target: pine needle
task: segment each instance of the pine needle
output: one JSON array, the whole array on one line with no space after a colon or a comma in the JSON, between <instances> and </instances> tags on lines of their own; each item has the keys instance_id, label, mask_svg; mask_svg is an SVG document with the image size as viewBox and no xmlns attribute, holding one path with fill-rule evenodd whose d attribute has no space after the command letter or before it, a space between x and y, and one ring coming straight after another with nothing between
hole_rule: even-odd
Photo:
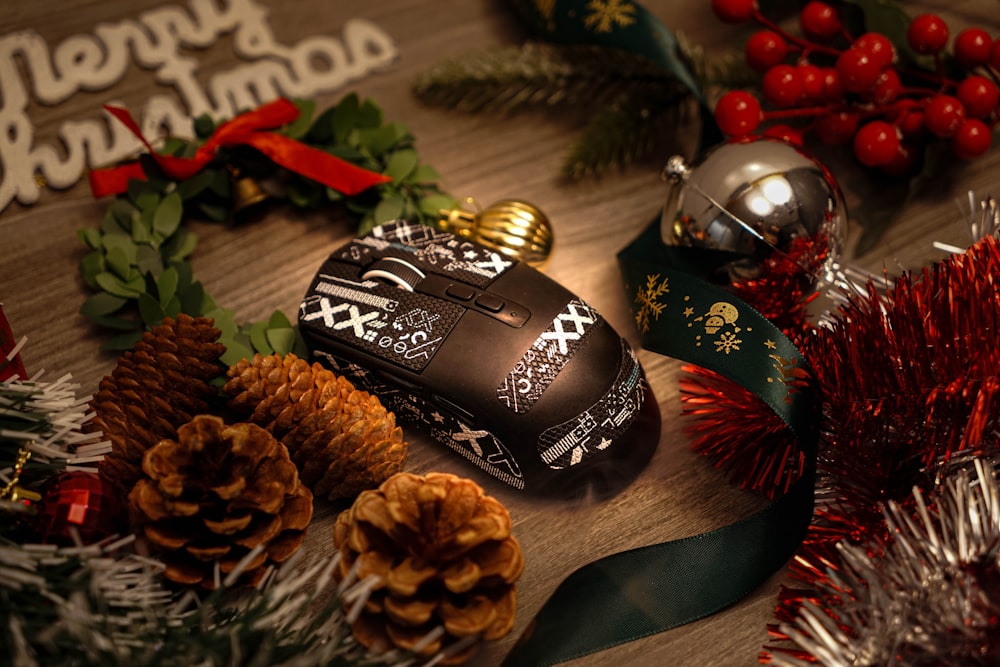
<instances>
[{"instance_id":1,"label":"pine needle","mask_svg":"<svg viewBox=\"0 0 1000 667\"><path fill-rule=\"evenodd\" d=\"M682 87L672 74L644 57L621 50L596 46L560 46L536 42L527 42L520 46L508 46L474 52L441 62L417 77L413 87L414 94L425 103L469 112L488 111L510 112L529 108L580 106L589 110L620 98L624 93Z\"/></svg>"}]
</instances>

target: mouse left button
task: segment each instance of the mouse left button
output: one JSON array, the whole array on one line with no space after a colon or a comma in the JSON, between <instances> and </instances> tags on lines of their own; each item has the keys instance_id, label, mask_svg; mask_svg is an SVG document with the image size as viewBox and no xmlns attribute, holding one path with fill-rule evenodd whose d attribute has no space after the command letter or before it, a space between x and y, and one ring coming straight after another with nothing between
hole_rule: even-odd
<instances>
[{"instance_id":1,"label":"mouse left button","mask_svg":"<svg viewBox=\"0 0 1000 667\"><path fill-rule=\"evenodd\" d=\"M408 291L414 291L415 286L427 276L423 271L411 263L403 259L395 257L383 257L370 265L362 274L362 279L367 280L375 279L392 284Z\"/></svg>"}]
</instances>

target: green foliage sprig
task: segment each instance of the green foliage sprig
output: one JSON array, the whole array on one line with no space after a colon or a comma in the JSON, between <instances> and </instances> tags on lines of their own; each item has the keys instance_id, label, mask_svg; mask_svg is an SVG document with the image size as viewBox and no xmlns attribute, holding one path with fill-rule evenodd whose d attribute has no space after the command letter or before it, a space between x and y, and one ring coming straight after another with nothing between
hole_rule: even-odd
<instances>
[{"instance_id":1,"label":"green foliage sprig","mask_svg":"<svg viewBox=\"0 0 1000 667\"><path fill-rule=\"evenodd\" d=\"M698 108L691 91L672 71L639 54L601 45L561 45L529 40L521 45L491 48L444 60L418 75L413 84L413 93L424 103L467 112L518 112L530 109L555 110L562 116L571 115L585 126L580 138L570 149L563 164L563 175L574 180L629 164L655 154L656 148L675 136L677 124L690 118ZM735 85L747 79L748 67L731 57L712 62L702 51L691 47L686 52L696 75L702 75L705 87Z\"/></svg>"},{"instance_id":2,"label":"green foliage sprig","mask_svg":"<svg viewBox=\"0 0 1000 667\"><path fill-rule=\"evenodd\" d=\"M256 150L242 146L222 148L207 167L189 179L178 182L167 177L148 154L139 158L147 179L130 181L127 192L113 199L98 227L82 229L77 234L91 251L80 260L79 269L85 284L92 292L79 311L98 327L118 332L101 345L104 350L129 350L146 329L180 313L214 318L227 350L221 361L227 365L256 353L302 352L302 343L290 319L278 310L263 322L238 323L235 312L217 303L194 276L190 260L199 238L183 224L188 216L224 223L234 218L232 181L235 174L252 178L263 184L273 197L305 210L334 205L342 208L357 225L359 235L384 222L401 218L424 224L434 221L440 210L453 208L457 201L437 186L440 176L431 166L421 163L412 133L400 122L385 122L382 110L371 100L362 100L353 92L316 117L313 101L296 101L301 116L279 131L306 144L328 152L361 167L390 176L392 180L352 197L279 167ZM215 123L205 115L194 120L195 141L168 138L162 153L189 157L215 129Z\"/></svg>"}]
</instances>

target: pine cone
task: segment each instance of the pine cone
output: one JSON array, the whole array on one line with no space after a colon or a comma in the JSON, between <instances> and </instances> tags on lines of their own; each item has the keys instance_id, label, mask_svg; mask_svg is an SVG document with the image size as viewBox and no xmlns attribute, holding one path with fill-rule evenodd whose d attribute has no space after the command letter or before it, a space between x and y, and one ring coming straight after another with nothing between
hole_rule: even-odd
<instances>
[{"instance_id":1,"label":"pine cone","mask_svg":"<svg viewBox=\"0 0 1000 667\"><path fill-rule=\"evenodd\" d=\"M90 432L101 431L111 443L112 450L100 464L99 472L120 490L124 497L142 475L141 467L144 453L162 439L176 437L178 427L196 415L208 411L208 401L217 391L208 383L220 375L222 368L218 361L225 348L218 340L221 333L209 319L180 314L176 319L168 318L143 336L132 349L122 354L111 374L103 378L90 404L93 415L84 428Z\"/></svg>"},{"instance_id":2,"label":"pine cone","mask_svg":"<svg viewBox=\"0 0 1000 667\"><path fill-rule=\"evenodd\" d=\"M263 550L246 565L240 580L255 586L264 575L269 564L283 562L299 548L312 515L312 493L300 483L295 465L290 461L286 448L262 428L245 423L226 426L220 417L200 414L177 430L177 440L163 440L145 453L142 469L148 477L139 480L129 495L129 503L146 538L163 553L167 578L178 583L214 587L216 562L225 578L254 547L263 546Z\"/></svg>"},{"instance_id":3,"label":"pine cone","mask_svg":"<svg viewBox=\"0 0 1000 667\"><path fill-rule=\"evenodd\" d=\"M403 468L408 448L393 413L385 409L377 397L356 388L349 381L316 363L311 364L291 353L284 356L258 354L251 360L243 360L230 368L223 392L232 397L229 406L244 414L248 420L266 428L287 446L304 482L312 488L315 494L332 500L353 497L363 490L374 488Z\"/></svg>"},{"instance_id":4,"label":"pine cone","mask_svg":"<svg viewBox=\"0 0 1000 667\"><path fill-rule=\"evenodd\" d=\"M399 472L376 489L360 493L351 508L340 514L333 529L334 543L343 557L335 574L340 581L355 575L372 589L360 615L351 627L355 638L366 647L395 646L428 657L443 650L447 657L439 664L456 665L466 661L476 652L478 639L495 640L507 634L513 627L516 603L515 583L525 566L520 546L511 533L511 520L506 508L472 481L445 473L433 473L423 476ZM421 643L430 632L443 626L444 636Z\"/></svg>"}]
</instances>

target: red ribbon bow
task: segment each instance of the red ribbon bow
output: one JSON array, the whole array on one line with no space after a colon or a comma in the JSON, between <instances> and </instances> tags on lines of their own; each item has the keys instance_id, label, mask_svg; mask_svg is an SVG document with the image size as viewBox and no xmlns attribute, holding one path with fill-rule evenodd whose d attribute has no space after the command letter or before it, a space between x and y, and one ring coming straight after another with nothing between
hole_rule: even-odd
<instances>
[{"instance_id":1,"label":"red ribbon bow","mask_svg":"<svg viewBox=\"0 0 1000 667\"><path fill-rule=\"evenodd\" d=\"M375 185L389 181L390 177L359 167L333 155L281 134L263 131L280 127L296 119L300 110L291 102L283 97L251 111L244 113L218 126L212 136L198 148L194 156L189 158L157 154L143 135L138 125L126 109L109 105L103 107L125 125L143 144L166 175L176 180L186 180L199 172L213 159L218 146L247 145L258 150L280 166L318 182L348 196L356 195ZM90 171L89 178L92 192L97 198L126 192L129 179L144 179L145 175L138 161L118 166Z\"/></svg>"}]
</instances>

